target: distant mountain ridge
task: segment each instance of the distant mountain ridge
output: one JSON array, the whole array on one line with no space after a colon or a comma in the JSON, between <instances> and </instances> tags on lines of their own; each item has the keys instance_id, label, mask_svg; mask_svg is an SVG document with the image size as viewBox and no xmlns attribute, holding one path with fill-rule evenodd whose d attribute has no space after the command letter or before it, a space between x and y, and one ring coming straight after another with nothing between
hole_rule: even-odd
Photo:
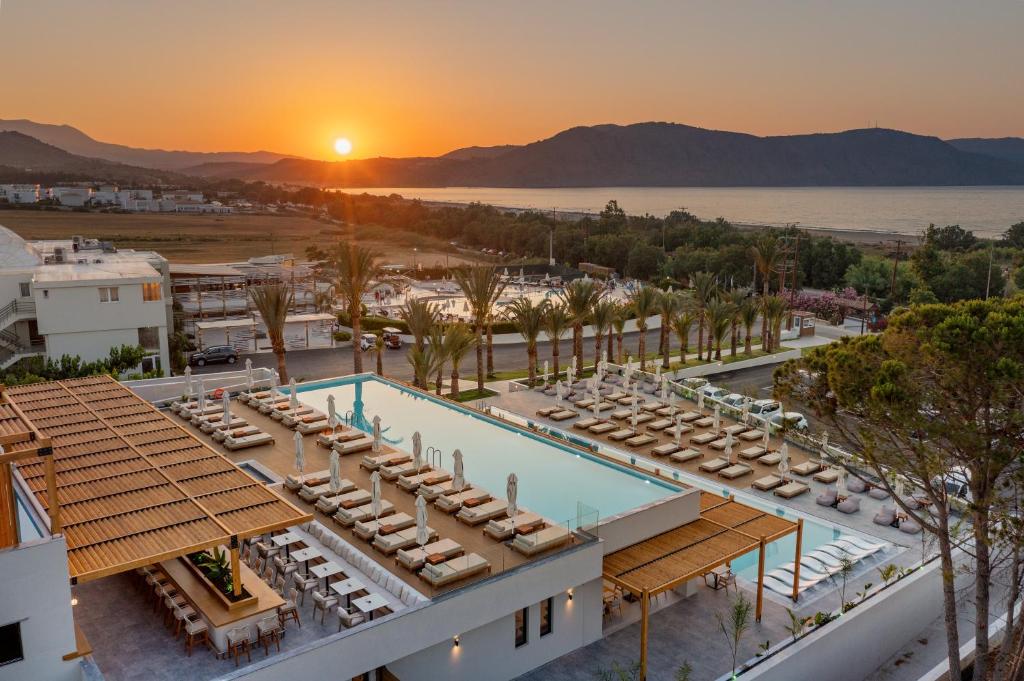
<instances>
[{"instance_id":1,"label":"distant mountain ridge","mask_svg":"<svg viewBox=\"0 0 1024 681\"><path fill-rule=\"evenodd\" d=\"M188 167L210 162L273 163L285 158L297 158L290 155L265 151L249 152L197 152L138 148L98 141L72 126L37 123L27 119L6 120L0 119L0 131L13 131L27 135L76 155L131 165L158 169L179 171Z\"/></svg>"},{"instance_id":2,"label":"distant mountain ridge","mask_svg":"<svg viewBox=\"0 0 1024 681\"><path fill-rule=\"evenodd\" d=\"M14 172L21 180L38 180L37 174L77 180L93 180L134 184L149 184L163 182L179 182L188 179L172 172L140 167L76 155L19 132L0 131L0 168L7 169L6 173L0 172L0 176Z\"/></svg>"},{"instance_id":3,"label":"distant mountain ridge","mask_svg":"<svg viewBox=\"0 0 1024 681\"><path fill-rule=\"evenodd\" d=\"M631 125L603 125L571 128L544 140L520 146L464 149L435 158L382 158L334 162L288 159L269 165L220 166L189 169L197 174L353 188L389 186L431 187L454 186L511 187L682 186L938 186L1024 184L1024 161L963 150L938 138L885 129L863 129L834 133L765 137L666 123L642 123Z\"/></svg>"},{"instance_id":4,"label":"distant mountain ridge","mask_svg":"<svg viewBox=\"0 0 1024 681\"><path fill-rule=\"evenodd\" d=\"M984 138L965 138L948 140L949 144L962 151L981 154L1012 161L1018 163L1024 163L1024 138L1014 137L992 139Z\"/></svg>"}]
</instances>

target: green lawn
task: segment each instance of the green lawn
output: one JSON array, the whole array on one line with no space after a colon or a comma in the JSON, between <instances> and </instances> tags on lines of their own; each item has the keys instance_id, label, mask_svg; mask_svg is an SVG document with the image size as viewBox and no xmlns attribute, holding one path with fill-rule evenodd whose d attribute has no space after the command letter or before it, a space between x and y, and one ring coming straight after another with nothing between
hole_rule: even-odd
<instances>
[{"instance_id":1,"label":"green lawn","mask_svg":"<svg viewBox=\"0 0 1024 681\"><path fill-rule=\"evenodd\" d=\"M459 395L454 400L461 403L469 402L475 400L492 397L498 395L497 392L485 388L482 392L475 387L474 389L460 391Z\"/></svg>"}]
</instances>

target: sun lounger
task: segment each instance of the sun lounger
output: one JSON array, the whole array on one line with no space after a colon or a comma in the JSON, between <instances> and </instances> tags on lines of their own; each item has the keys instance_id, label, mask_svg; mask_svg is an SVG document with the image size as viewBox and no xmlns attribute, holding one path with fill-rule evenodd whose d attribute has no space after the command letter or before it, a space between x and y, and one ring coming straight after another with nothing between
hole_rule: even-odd
<instances>
[{"instance_id":1,"label":"sun lounger","mask_svg":"<svg viewBox=\"0 0 1024 681\"><path fill-rule=\"evenodd\" d=\"M747 430L739 434L738 438L745 441L756 441L761 439L764 434L762 430L758 429L751 430Z\"/></svg>"},{"instance_id":2,"label":"sun lounger","mask_svg":"<svg viewBox=\"0 0 1024 681\"><path fill-rule=\"evenodd\" d=\"M641 412L636 416L635 422L637 425L652 421L656 418L653 414L645 412ZM632 424L634 422L631 416L627 421Z\"/></svg>"},{"instance_id":3,"label":"sun lounger","mask_svg":"<svg viewBox=\"0 0 1024 681\"><path fill-rule=\"evenodd\" d=\"M674 443L666 443L653 448L651 453L656 456L667 456L679 451L682 448Z\"/></svg>"},{"instance_id":4,"label":"sun lounger","mask_svg":"<svg viewBox=\"0 0 1024 681\"><path fill-rule=\"evenodd\" d=\"M851 514L859 512L860 508L860 498L851 496L838 503L836 507L839 512L846 514Z\"/></svg>"},{"instance_id":5,"label":"sun lounger","mask_svg":"<svg viewBox=\"0 0 1024 681\"><path fill-rule=\"evenodd\" d=\"M400 451L395 451L376 455L368 454L363 456L360 462L360 467L370 471L376 470L384 466L392 466L408 462L412 460L412 456Z\"/></svg>"},{"instance_id":6,"label":"sun lounger","mask_svg":"<svg viewBox=\"0 0 1024 681\"><path fill-rule=\"evenodd\" d=\"M611 440L618 441L622 441L632 437L636 435L636 431L626 428L628 429L620 429L613 432L608 435Z\"/></svg>"},{"instance_id":7,"label":"sun lounger","mask_svg":"<svg viewBox=\"0 0 1024 681\"><path fill-rule=\"evenodd\" d=\"M752 468L746 464L733 464L722 470L718 473L720 477L727 479L735 479L743 476L752 473Z\"/></svg>"},{"instance_id":8,"label":"sun lounger","mask_svg":"<svg viewBox=\"0 0 1024 681\"><path fill-rule=\"evenodd\" d=\"M794 481L785 484L775 489L774 494L783 498L790 499L806 492L810 489L805 483Z\"/></svg>"},{"instance_id":9,"label":"sun lounger","mask_svg":"<svg viewBox=\"0 0 1024 681\"><path fill-rule=\"evenodd\" d=\"M606 421L592 426L588 429L591 433L598 434L604 434L617 429L619 425Z\"/></svg>"},{"instance_id":10,"label":"sun lounger","mask_svg":"<svg viewBox=\"0 0 1024 681\"><path fill-rule=\"evenodd\" d=\"M406 529L415 525L415 518L406 513L397 513L395 514L377 519L369 519L356 522L353 528L353 533L357 536L365 540L369 540L379 533L384 535Z\"/></svg>"},{"instance_id":11,"label":"sun lounger","mask_svg":"<svg viewBox=\"0 0 1024 681\"><path fill-rule=\"evenodd\" d=\"M650 412L655 413L666 406L664 403L657 401L651 401L643 404L642 409Z\"/></svg>"},{"instance_id":12,"label":"sun lounger","mask_svg":"<svg viewBox=\"0 0 1024 681\"><path fill-rule=\"evenodd\" d=\"M326 448L330 448L337 442L348 442L361 439L367 437L365 432L355 429L347 428L343 430L337 430L333 432L327 432L326 427L317 438L317 444Z\"/></svg>"},{"instance_id":13,"label":"sun lounger","mask_svg":"<svg viewBox=\"0 0 1024 681\"><path fill-rule=\"evenodd\" d=\"M539 514L524 511L517 514L515 518L493 519L488 521L483 530L484 534L498 541L502 541L509 538L518 533L529 533L540 529L544 524L544 520Z\"/></svg>"},{"instance_id":14,"label":"sun lounger","mask_svg":"<svg viewBox=\"0 0 1024 681\"><path fill-rule=\"evenodd\" d=\"M451 494L455 492L452 479L438 484L421 484L416 492L419 496L423 496L428 501L433 501L442 495ZM470 486L468 481L463 488L467 490Z\"/></svg>"},{"instance_id":15,"label":"sun lounger","mask_svg":"<svg viewBox=\"0 0 1024 681\"><path fill-rule=\"evenodd\" d=\"M790 593L792 592L794 577L793 573L781 569L777 569L765 574L766 584L768 579L775 580L783 584L788 588ZM829 578L827 575L818 575L814 578L810 579L801 578L799 582L798 591L801 592L812 587L821 582Z\"/></svg>"},{"instance_id":16,"label":"sun lounger","mask_svg":"<svg viewBox=\"0 0 1024 681\"><path fill-rule=\"evenodd\" d=\"M678 412L678 408L667 406L656 410L656 414L663 417L672 417Z\"/></svg>"},{"instance_id":17,"label":"sun lounger","mask_svg":"<svg viewBox=\"0 0 1024 681\"><path fill-rule=\"evenodd\" d=\"M648 433L643 433L627 439L624 443L630 447L642 447L658 441L656 437Z\"/></svg>"},{"instance_id":18,"label":"sun lounger","mask_svg":"<svg viewBox=\"0 0 1024 681\"><path fill-rule=\"evenodd\" d=\"M757 458L760 464L771 466L776 466L780 463L781 459L781 453L777 452L773 452Z\"/></svg>"},{"instance_id":19,"label":"sun lounger","mask_svg":"<svg viewBox=\"0 0 1024 681\"><path fill-rule=\"evenodd\" d=\"M626 397L629 397L628 393L620 391L616 391L604 397L608 402L615 402Z\"/></svg>"},{"instance_id":20,"label":"sun lounger","mask_svg":"<svg viewBox=\"0 0 1024 681\"><path fill-rule=\"evenodd\" d=\"M378 534L373 537L372 546L387 555L394 553L399 550L415 546L417 542L417 531L415 526L388 534ZM433 528L427 527L428 542L435 540L437 536L437 532Z\"/></svg>"},{"instance_id":21,"label":"sun lounger","mask_svg":"<svg viewBox=\"0 0 1024 681\"><path fill-rule=\"evenodd\" d=\"M722 430L723 433L732 435L735 437L748 428L742 424L734 424L725 427Z\"/></svg>"},{"instance_id":22,"label":"sun lounger","mask_svg":"<svg viewBox=\"0 0 1024 681\"><path fill-rule=\"evenodd\" d=\"M517 535L511 542L511 548L527 556L531 556L541 552L561 546L570 540L571 534L567 528L558 525L554 525L533 533Z\"/></svg>"},{"instance_id":23,"label":"sun lounger","mask_svg":"<svg viewBox=\"0 0 1024 681\"><path fill-rule=\"evenodd\" d=\"M687 448L670 455L670 460L677 463L685 463L697 459L702 458L703 454L698 450L691 448Z\"/></svg>"},{"instance_id":24,"label":"sun lounger","mask_svg":"<svg viewBox=\"0 0 1024 681\"><path fill-rule=\"evenodd\" d=\"M464 505L455 516L457 520L466 524L473 526L481 524L481 523L507 515L508 503L505 499L493 499L485 503L472 507Z\"/></svg>"},{"instance_id":25,"label":"sun lounger","mask_svg":"<svg viewBox=\"0 0 1024 681\"><path fill-rule=\"evenodd\" d=\"M604 422L603 420L596 417L589 417L577 421L573 423L573 428L582 429L587 429L593 426Z\"/></svg>"},{"instance_id":26,"label":"sun lounger","mask_svg":"<svg viewBox=\"0 0 1024 681\"><path fill-rule=\"evenodd\" d=\"M259 433L238 438L234 438L229 435L224 440L223 445L231 451L273 443L275 439L270 434L260 431Z\"/></svg>"},{"instance_id":27,"label":"sun lounger","mask_svg":"<svg viewBox=\"0 0 1024 681\"><path fill-rule=\"evenodd\" d=\"M722 437L709 443L709 446L713 449L721 451L725 449L726 445L726 438Z\"/></svg>"},{"instance_id":28,"label":"sun lounger","mask_svg":"<svg viewBox=\"0 0 1024 681\"><path fill-rule=\"evenodd\" d=\"M322 421L327 422L327 415L315 409L310 408L309 413L303 414L296 412L292 412L284 415L281 420L282 424L287 427L292 428L301 423L308 423Z\"/></svg>"},{"instance_id":29,"label":"sun lounger","mask_svg":"<svg viewBox=\"0 0 1024 681\"><path fill-rule=\"evenodd\" d=\"M699 467L700 471L716 473L725 469L731 465L729 461L718 456L717 458L701 463Z\"/></svg>"},{"instance_id":30,"label":"sun lounger","mask_svg":"<svg viewBox=\"0 0 1024 681\"><path fill-rule=\"evenodd\" d=\"M222 420L223 408L220 406L213 408L209 408L202 413L192 413L188 419L192 425L198 427L208 421L218 421Z\"/></svg>"},{"instance_id":31,"label":"sun lounger","mask_svg":"<svg viewBox=\"0 0 1024 681\"><path fill-rule=\"evenodd\" d=\"M325 418L318 421L300 422L295 426L294 430L300 434L307 435L321 432L329 427L328 421Z\"/></svg>"},{"instance_id":32,"label":"sun lounger","mask_svg":"<svg viewBox=\"0 0 1024 681\"><path fill-rule=\"evenodd\" d=\"M244 404L248 404L254 400L261 400L269 398L274 395L274 391L267 389L265 390L243 391L237 396L237 400Z\"/></svg>"},{"instance_id":33,"label":"sun lounger","mask_svg":"<svg viewBox=\"0 0 1024 681\"><path fill-rule=\"evenodd\" d=\"M447 560L462 554L464 550L460 544L449 538L445 538L438 541L419 547L397 551L395 560L397 564L414 571L424 566L428 557L440 556Z\"/></svg>"},{"instance_id":34,"label":"sun lounger","mask_svg":"<svg viewBox=\"0 0 1024 681\"><path fill-rule=\"evenodd\" d=\"M338 524L344 527L349 527L360 521L369 519L373 517L372 504L368 503L362 505L345 508L338 507L336 513L330 517ZM380 517L388 516L396 511L391 501L383 500L382 499ZM320 501L324 501L323 497Z\"/></svg>"},{"instance_id":35,"label":"sun lounger","mask_svg":"<svg viewBox=\"0 0 1024 681\"><path fill-rule=\"evenodd\" d=\"M260 413L269 414L274 411L282 411L290 408L290 400L285 396L277 395L278 399L262 401L258 403L257 408ZM252 402L250 402L250 406L252 406Z\"/></svg>"},{"instance_id":36,"label":"sun lounger","mask_svg":"<svg viewBox=\"0 0 1024 681\"><path fill-rule=\"evenodd\" d=\"M231 430L215 430L211 436L214 441L223 442L229 434L236 439L247 436L257 434L262 431L258 426L247 425L242 427Z\"/></svg>"},{"instance_id":37,"label":"sun lounger","mask_svg":"<svg viewBox=\"0 0 1024 681\"><path fill-rule=\"evenodd\" d=\"M692 422L695 427L704 428L710 427L714 425L714 418L710 416L701 417L693 421Z\"/></svg>"},{"instance_id":38,"label":"sun lounger","mask_svg":"<svg viewBox=\"0 0 1024 681\"><path fill-rule=\"evenodd\" d=\"M226 424L221 420L210 421L204 422L199 425L199 429L204 433L211 434L220 430L226 430L239 429L248 426L248 422L241 418L233 415L230 422Z\"/></svg>"},{"instance_id":39,"label":"sun lounger","mask_svg":"<svg viewBox=\"0 0 1024 681\"><path fill-rule=\"evenodd\" d=\"M839 471L833 468L827 469L817 473L813 476L813 480L826 484L835 484L839 477Z\"/></svg>"},{"instance_id":40,"label":"sun lounger","mask_svg":"<svg viewBox=\"0 0 1024 681\"><path fill-rule=\"evenodd\" d=\"M601 412L610 410L614 409L616 405L614 403L603 401L598 406L598 411ZM591 406L590 410L593 411L593 406Z\"/></svg>"},{"instance_id":41,"label":"sun lounger","mask_svg":"<svg viewBox=\"0 0 1024 681\"><path fill-rule=\"evenodd\" d=\"M182 409L178 411L179 416L185 420L190 421L195 416L205 416L219 414L223 411L223 406L219 404L209 405L200 411L198 408L198 402L195 407Z\"/></svg>"},{"instance_id":42,"label":"sun lounger","mask_svg":"<svg viewBox=\"0 0 1024 681\"><path fill-rule=\"evenodd\" d=\"M638 396L636 398L629 394L628 396L621 398L615 401L620 405L629 406L631 407L634 403L641 403L644 399Z\"/></svg>"},{"instance_id":43,"label":"sun lounger","mask_svg":"<svg viewBox=\"0 0 1024 681\"><path fill-rule=\"evenodd\" d=\"M594 400L591 398L586 398L584 399L578 400L573 403L577 408L586 409L590 408L594 404Z\"/></svg>"},{"instance_id":44,"label":"sun lounger","mask_svg":"<svg viewBox=\"0 0 1024 681\"><path fill-rule=\"evenodd\" d=\"M611 419L620 420L626 419L631 417L632 413L632 409L618 409L620 410L613 411L610 415Z\"/></svg>"},{"instance_id":45,"label":"sun lounger","mask_svg":"<svg viewBox=\"0 0 1024 681\"><path fill-rule=\"evenodd\" d=\"M387 465L380 466L378 470L384 480L391 481L396 481L400 476L417 475L421 470L416 467L413 461L408 461Z\"/></svg>"},{"instance_id":46,"label":"sun lounger","mask_svg":"<svg viewBox=\"0 0 1024 681\"><path fill-rule=\"evenodd\" d=\"M768 475L754 481L751 486L762 491L769 491L778 487L784 483L781 478L775 475Z\"/></svg>"},{"instance_id":47,"label":"sun lounger","mask_svg":"<svg viewBox=\"0 0 1024 681\"><path fill-rule=\"evenodd\" d=\"M536 411L536 416L547 417L551 414L561 410L563 408L559 406L551 406L547 407L544 407Z\"/></svg>"},{"instance_id":48,"label":"sun lounger","mask_svg":"<svg viewBox=\"0 0 1024 681\"><path fill-rule=\"evenodd\" d=\"M419 576L435 588L464 579L482 572L489 572L491 568L490 563L478 554L472 552L471 554L455 557L447 561L435 565L427 564L418 572Z\"/></svg>"},{"instance_id":49,"label":"sun lounger","mask_svg":"<svg viewBox=\"0 0 1024 681\"><path fill-rule=\"evenodd\" d=\"M301 476L294 474L288 474L283 485L291 491L297 491L305 484L317 485L327 483L330 478L330 474L328 470L322 470L317 472L307 473Z\"/></svg>"},{"instance_id":50,"label":"sun lounger","mask_svg":"<svg viewBox=\"0 0 1024 681\"><path fill-rule=\"evenodd\" d=\"M301 417L317 413L316 410L311 407L299 405L299 407L294 409L278 410L271 411L269 415L273 420L282 421L286 418L290 417L296 420Z\"/></svg>"},{"instance_id":51,"label":"sun lounger","mask_svg":"<svg viewBox=\"0 0 1024 681\"><path fill-rule=\"evenodd\" d=\"M841 536L832 542L835 544L850 545L858 549L865 551L869 551L873 553L882 550L888 545L884 543L876 543L854 535L847 534Z\"/></svg>"},{"instance_id":52,"label":"sun lounger","mask_svg":"<svg viewBox=\"0 0 1024 681\"><path fill-rule=\"evenodd\" d=\"M806 476L811 475L819 471L822 467L820 463L808 460L800 464L791 467L791 472L801 476Z\"/></svg>"},{"instance_id":53,"label":"sun lounger","mask_svg":"<svg viewBox=\"0 0 1024 681\"><path fill-rule=\"evenodd\" d=\"M738 454L739 457L746 460L758 459L765 454L765 449L760 446L753 446L741 450Z\"/></svg>"},{"instance_id":54,"label":"sun lounger","mask_svg":"<svg viewBox=\"0 0 1024 681\"><path fill-rule=\"evenodd\" d=\"M691 433L694 429L691 425L685 423L681 423L677 426L674 426L664 431L665 434L675 437L678 431L679 436L685 435Z\"/></svg>"},{"instance_id":55,"label":"sun lounger","mask_svg":"<svg viewBox=\"0 0 1024 681\"><path fill-rule=\"evenodd\" d=\"M182 401L178 400L173 401L169 407L169 410L176 415L181 415L182 411L193 409L198 405L197 401L193 399L193 400Z\"/></svg>"},{"instance_id":56,"label":"sun lounger","mask_svg":"<svg viewBox=\"0 0 1024 681\"><path fill-rule=\"evenodd\" d=\"M400 488L408 492L413 493L423 484L438 484L452 479L451 473L443 470L427 470L427 471L412 475L403 476L398 479L397 483Z\"/></svg>"},{"instance_id":57,"label":"sun lounger","mask_svg":"<svg viewBox=\"0 0 1024 681\"><path fill-rule=\"evenodd\" d=\"M706 432L691 437L689 441L693 444L702 445L706 445L716 440L718 437L717 433Z\"/></svg>"},{"instance_id":58,"label":"sun lounger","mask_svg":"<svg viewBox=\"0 0 1024 681\"><path fill-rule=\"evenodd\" d=\"M555 421L562 421L577 417L580 414L574 410L564 409L560 411L557 411L549 415L548 418Z\"/></svg>"},{"instance_id":59,"label":"sun lounger","mask_svg":"<svg viewBox=\"0 0 1024 681\"><path fill-rule=\"evenodd\" d=\"M663 431L668 428L673 424L672 420L668 419L661 419L651 422L653 423L648 424L647 429L653 431Z\"/></svg>"},{"instance_id":60,"label":"sun lounger","mask_svg":"<svg viewBox=\"0 0 1024 681\"><path fill-rule=\"evenodd\" d=\"M343 480L341 488L336 492L332 493L329 489L318 498L315 505L316 509L327 515L331 515L337 512L341 507L342 502L351 503L346 495L356 490L355 484L348 480ZM383 508L384 503L382 499L382 510L381 515L385 515Z\"/></svg>"},{"instance_id":61,"label":"sun lounger","mask_svg":"<svg viewBox=\"0 0 1024 681\"><path fill-rule=\"evenodd\" d=\"M314 503L322 497L326 495L332 494L329 483L325 483L316 485L304 484L298 492L299 497L309 503ZM333 492L334 497L354 490L356 486L350 480L345 479L340 481L342 483L339 489Z\"/></svg>"},{"instance_id":62,"label":"sun lounger","mask_svg":"<svg viewBox=\"0 0 1024 681\"><path fill-rule=\"evenodd\" d=\"M616 385L621 384L621 376L614 374L609 374L611 375L606 375L603 379L604 382L609 384Z\"/></svg>"},{"instance_id":63,"label":"sun lounger","mask_svg":"<svg viewBox=\"0 0 1024 681\"><path fill-rule=\"evenodd\" d=\"M434 503L435 507L444 512L452 514L458 511L467 502L481 504L486 502L490 497L489 493L479 488L470 488L460 493L448 495L443 495L437 498Z\"/></svg>"}]
</instances>

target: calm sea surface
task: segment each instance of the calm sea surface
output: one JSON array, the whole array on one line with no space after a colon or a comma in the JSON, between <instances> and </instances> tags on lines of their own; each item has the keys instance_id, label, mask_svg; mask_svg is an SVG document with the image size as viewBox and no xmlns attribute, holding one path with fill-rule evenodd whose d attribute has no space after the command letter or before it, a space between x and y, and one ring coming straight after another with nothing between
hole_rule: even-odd
<instances>
[{"instance_id":1,"label":"calm sea surface","mask_svg":"<svg viewBox=\"0 0 1024 681\"><path fill-rule=\"evenodd\" d=\"M1011 225L1024 219L1024 187L828 188L662 188L620 187L571 189L453 188L380 188L344 190L356 193L386 194L397 193L408 198L465 203L475 201L503 207L597 213L608 200L615 199L627 213L663 216L681 206L703 219L723 217L734 223L780 225L795 222L806 228L888 232L917 235L929 224L958 224L982 236L998 236Z\"/></svg>"}]
</instances>

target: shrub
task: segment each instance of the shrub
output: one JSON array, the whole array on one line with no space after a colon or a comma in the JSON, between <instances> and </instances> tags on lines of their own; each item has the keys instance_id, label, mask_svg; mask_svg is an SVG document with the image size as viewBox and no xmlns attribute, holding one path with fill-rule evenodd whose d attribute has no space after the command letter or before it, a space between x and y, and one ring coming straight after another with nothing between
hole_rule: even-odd
<instances>
[{"instance_id":1,"label":"shrub","mask_svg":"<svg viewBox=\"0 0 1024 681\"><path fill-rule=\"evenodd\" d=\"M346 342L351 341L352 337L351 333L344 331L335 331L332 335L335 342Z\"/></svg>"}]
</instances>

